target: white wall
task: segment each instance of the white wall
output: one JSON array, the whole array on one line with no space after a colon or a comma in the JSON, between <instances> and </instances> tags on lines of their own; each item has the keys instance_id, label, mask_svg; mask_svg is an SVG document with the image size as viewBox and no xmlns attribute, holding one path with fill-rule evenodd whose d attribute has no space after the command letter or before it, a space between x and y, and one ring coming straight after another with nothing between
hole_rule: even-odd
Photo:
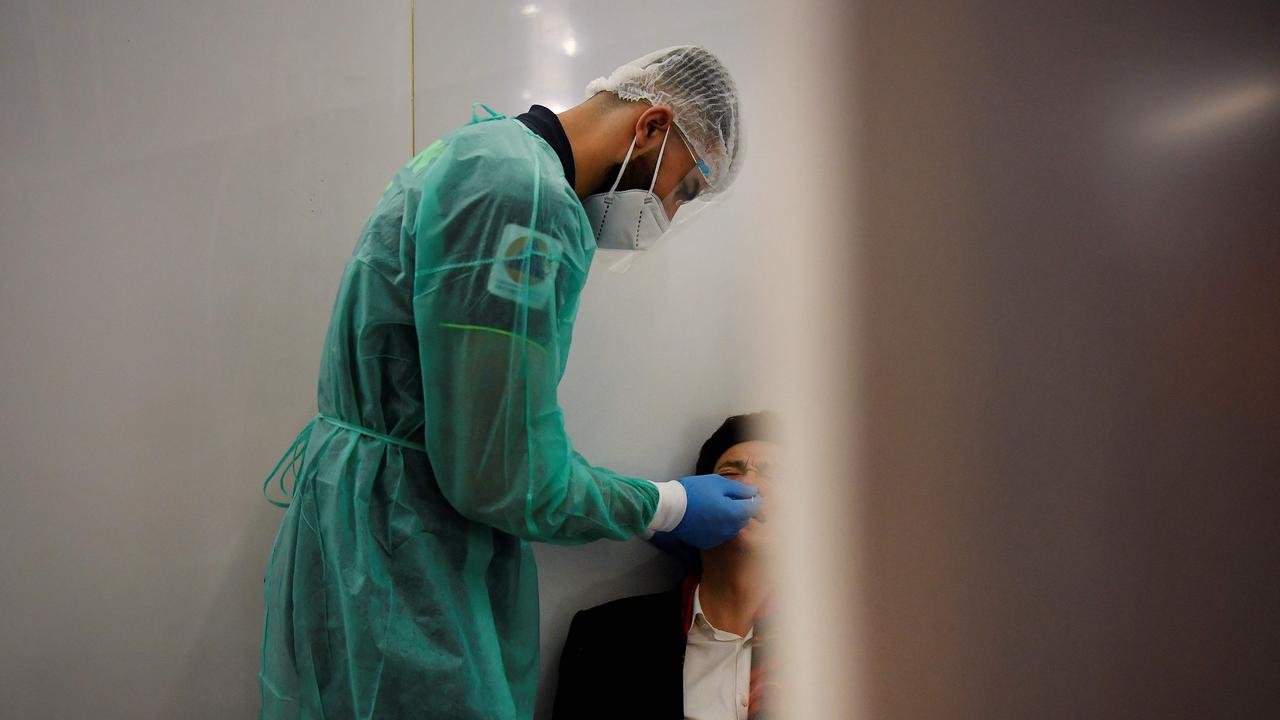
<instances>
[{"instance_id":1,"label":"white wall","mask_svg":"<svg viewBox=\"0 0 1280 720\"><path fill-rule=\"evenodd\" d=\"M316 366L336 284L360 226L386 181L410 152L408 2L35 2L0 3L0 488L0 708L14 717L247 717L256 713L262 572L280 514L261 499L259 482L314 408ZM588 284L562 398L574 440L589 459L625 472L666 480L688 472L698 445L725 415L768 405L771 393L751 378L766 339L752 329L756 240L744 211L764 186L748 169L734 195L622 276L596 271ZM466 120L472 100L515 115L531 102L574 104L587 81L648 50L679 43L701 43L723 55L742 85L748 129L761 106L751 79L760 66L750 29L755 3L540 3L536 15L521 14L522 3L416 3L417 147ZM672 579L673 566L642 542L538 549L543 597L544 679L550 682L568 620L574 610L629 593L659 590ZM563 49L569 33L578 45L572 58Z\"/></svg>"},{"instance_id":2,"label":"white wall","mask_svg":"<svg viewBox=\"0 0 1280 720\"><path fill-rule=\"evenodd\" d=\"M0 715L36 718L242 718L256 715L263 568L281 514L262 500L260 482L314 406L317 359L336 283L366 213L409 147L407 3L322 2L31 2L0 2L0 431Z\"/></svg>"}]
</instances>

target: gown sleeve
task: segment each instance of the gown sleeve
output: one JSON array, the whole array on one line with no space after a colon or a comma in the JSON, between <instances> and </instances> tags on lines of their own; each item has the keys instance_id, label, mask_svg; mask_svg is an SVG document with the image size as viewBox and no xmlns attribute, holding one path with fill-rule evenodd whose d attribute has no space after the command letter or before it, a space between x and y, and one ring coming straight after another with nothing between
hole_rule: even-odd
<instances>
[{"instance_id":1,"label":"gown sleeve","mask_svg":"<svg viewBox=\"0 0 1280 720\"><path fill-rule=\"evenodd\" d=\"M424 171L423 192L414 223L416 260L413 305L425 402L425 440L431 464L444 498L463 516L527 540L571 544L606 538L624 539L642 532L655 514L659 494L653 483L592 466L573 449L556 396L572 332L573 317L590 261L588 227L574 198L565 199L566 188L541 166L551 159L532 149L522 153L500 143L472 143L437 149L438 157Z\"/></svg>"}]
</instances>

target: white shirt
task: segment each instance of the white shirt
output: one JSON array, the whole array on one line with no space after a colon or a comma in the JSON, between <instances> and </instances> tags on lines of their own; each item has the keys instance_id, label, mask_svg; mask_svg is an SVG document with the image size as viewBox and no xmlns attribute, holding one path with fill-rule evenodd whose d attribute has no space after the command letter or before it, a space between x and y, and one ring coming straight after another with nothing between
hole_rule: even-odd
<instances>
[{"instance_id":1,"label":"white shirt","mask_svg":"<svg viewBox=\"0 0 1280 720\"><path fill-rule=\"evenodd\" d=\"M750 670L754 628L744 637L718 629L711 625L702 612L699 588L695 590L693 601L693 618L688 633L684 664L684 714L687 720L746 720L750 687Z\"/></svg>"}]
</instances>

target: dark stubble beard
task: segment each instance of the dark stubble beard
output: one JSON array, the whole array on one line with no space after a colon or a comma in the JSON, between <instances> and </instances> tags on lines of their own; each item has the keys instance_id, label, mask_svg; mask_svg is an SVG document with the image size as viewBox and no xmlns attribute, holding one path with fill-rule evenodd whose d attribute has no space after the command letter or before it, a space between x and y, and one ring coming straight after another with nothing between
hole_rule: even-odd
<instances>
[{"instance_id":1,"label":"dark stubble beard","mask_svg":"<svg viewBox=\"0 0 1280 720\"><path fill-rule=\"evenodd\" d=\"M652 162L645 158L638 159L634 158L628 164L625 172L618 186L618 190L648 189L653 176L653 167ZM622 164L617 162L611 166L605 174L601 182L590 194L606 193L610 190Z\"/></svg>"}]
</instances>

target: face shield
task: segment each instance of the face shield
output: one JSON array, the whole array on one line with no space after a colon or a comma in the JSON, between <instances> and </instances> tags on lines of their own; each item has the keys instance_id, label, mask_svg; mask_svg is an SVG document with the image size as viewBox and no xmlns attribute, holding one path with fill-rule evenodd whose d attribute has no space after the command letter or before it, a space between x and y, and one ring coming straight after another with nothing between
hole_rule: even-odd
<instances>
[{"instance_id":1,"label":"face shield","mask_svg":"<svg viewBox=\"0 0 1280 720\"><path fill-rule=\"evenodd\" d=\"M692 161L692 166L685 176L660 198L662 208L669 222L662 237L668 237L674 232L679 232L719 196L707 197L712 187L709 181L710 167L696 152L677 125L673 124L674 133ZM613 273L626 273L639 258L641 251L600 249L596 253L601 262ZM655 184L662 158L659 154L659 167L655 168L653 179Z\"/></svg>"},{"instance_id":2,"label":"face shield","mask_svg":"<svg viewBox=\"0 0 1280 720\"><path fill-rule=\"evenodd\" d=\"M712 189L709 179L711 170L709 165L697 154L678 126L674 126L676 135L693 161L693 167L661 200L671 222L668 234L678 227L685 226L715 199L708 197Z\"/></svg>"}]
</instances>

